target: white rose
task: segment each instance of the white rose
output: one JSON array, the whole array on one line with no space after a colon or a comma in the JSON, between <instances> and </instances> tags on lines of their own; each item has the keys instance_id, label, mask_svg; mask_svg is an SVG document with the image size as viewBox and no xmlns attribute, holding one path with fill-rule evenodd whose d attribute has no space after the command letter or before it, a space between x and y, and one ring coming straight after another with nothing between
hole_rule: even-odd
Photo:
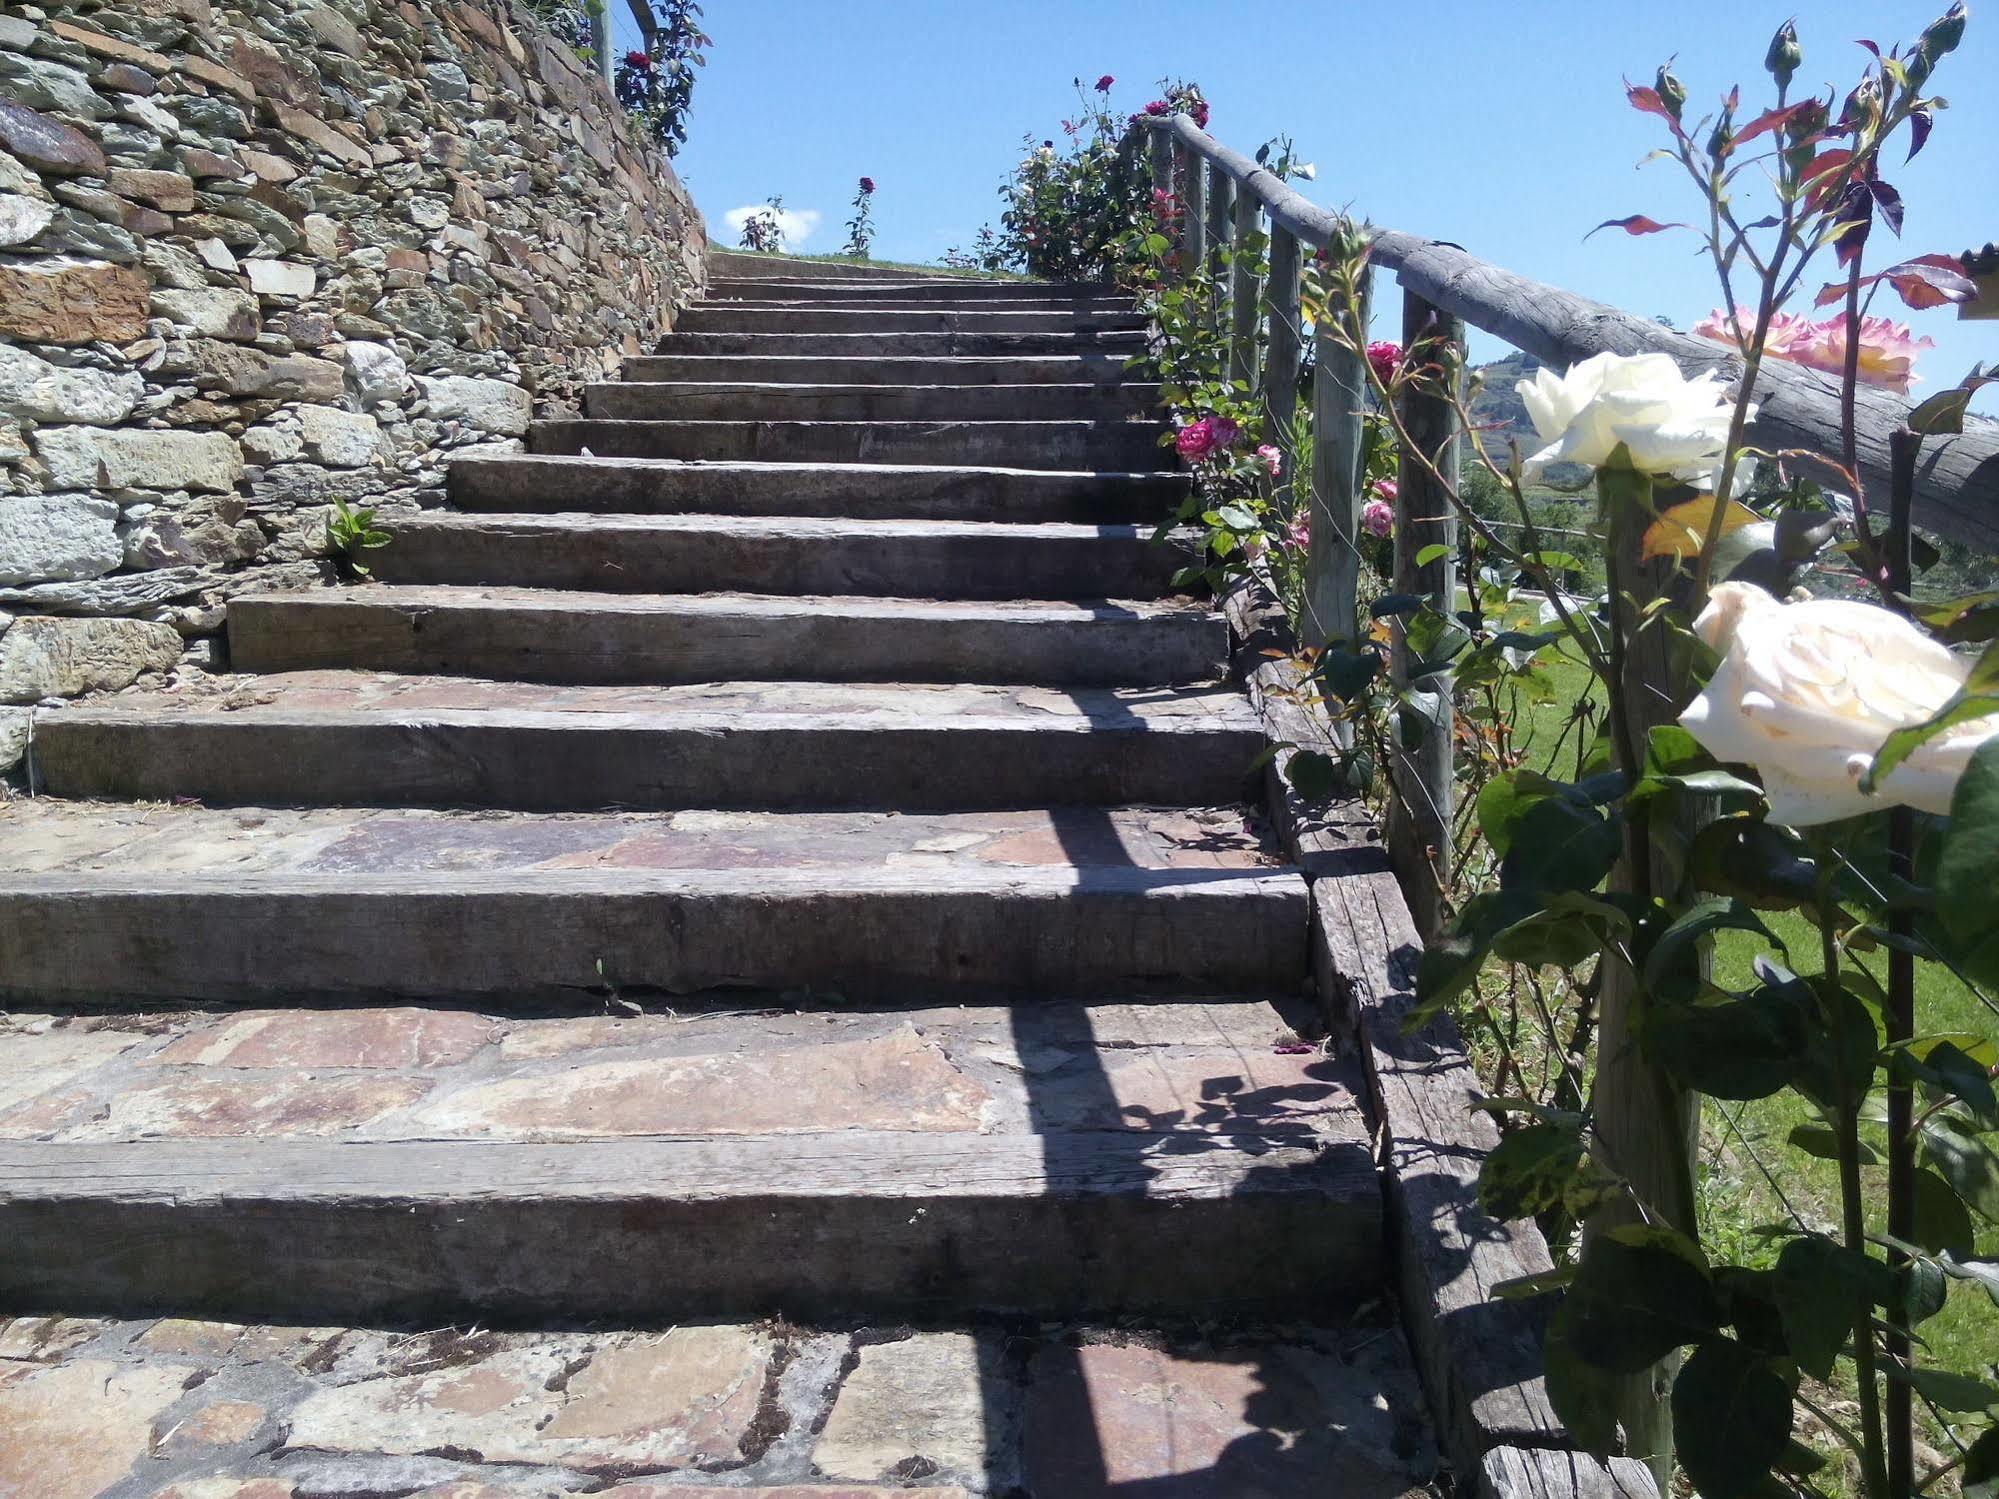
<instances>
[{"instance_id":1,"label":"white rose","mask_svg":"<svg viewBox=\"0 0 1999 1499\"><path fill-rule=\"evenodd\" d=\"M1868 796L1859 782L1890 732L1928 719L1961 689L1970 666L1898 614L1872 604L1827 600L1782 604L1754 585L1729 582L1715 587L1694 631L1725 655L1707 687L1679 720L1718 760L1754 766L1765 788L1773 821L1804 827L1854 816L1894 803L1947 814L1953 789L1977 746L1999 732L1999 714L1962 724L1919 747Z\"/></svg>"},{"instance_id":2,"label":"white rose","mask_svg":"<svg viewBox=\"0 0 1999 1499\"><path fill-rule=\"evenodd\" d=\"M1601 468L1621 442L1629 451L1633 464L1641 471L1678 477L1712 487L1712 471L1724 451L1733 411L1732 400L1713 371L1688 381L1671 358L1662 352L1630 356L1603 353L1580 362L1561 377L1544 368L1515 386L1543 444L1522 466L1528 479L1537 478L1549 463L1575 463Z\"/></svg>"}]
</instances>

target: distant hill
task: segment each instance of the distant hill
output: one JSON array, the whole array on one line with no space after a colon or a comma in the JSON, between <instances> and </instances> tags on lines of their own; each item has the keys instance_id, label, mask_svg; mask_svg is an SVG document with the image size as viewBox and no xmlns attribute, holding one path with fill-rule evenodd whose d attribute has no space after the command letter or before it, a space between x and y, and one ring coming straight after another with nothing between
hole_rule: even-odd
<instances>
[{"instance_id":1,"label":"distant hill","mask_svg":"<svg viewBox=\"0 0 1999 1499\"><path fill-rule=\"evenodd\" d=\"M1524 353L1514 353L1505 358L1472 368L1482 383L1469 408L1480 429L1481 440L1495 463L1505 467L1509 442L1517 443L1523 460L1543 445L1514 386L1543 367L1542 362ZM1552 465L1547 476L1549 487L1569 490L1587 482L1590 475L1581 465Z\"/></svg>"}]
</instances>

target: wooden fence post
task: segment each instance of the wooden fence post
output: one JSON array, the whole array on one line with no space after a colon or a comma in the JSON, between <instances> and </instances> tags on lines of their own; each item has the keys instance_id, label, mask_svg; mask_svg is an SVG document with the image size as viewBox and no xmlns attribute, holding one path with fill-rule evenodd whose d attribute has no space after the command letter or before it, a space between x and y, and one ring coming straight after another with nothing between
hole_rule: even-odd
<instances>
[{"instance_id":1,"label":"wooden fence post","mask_svg":"<svg viewBox=\"0 0 1999 1499\"><path fill-rule=\"evenodd\" d=\"M1209 327L1225 341L1228 336L1229 303L1223 279L1223 252L1229 244L1234 221L1233 212L1234 181L1218 164L1210 162L1207 166L1206 189L1206 226L1207 264L1210 271L1208 317Z\"/></svg>"},{"instance_id":2,"label":"wooden fence post","mask_svg":"<svg viewBox=\"0 0 1999 1499\"><path fill-rule=\"evenodd\" d=\"M1414 293L1405 291L1403 323L1405 358L1432 376L1402 386L1401 417L1410 439L1442 477L1442 484L1412 452L1400 455L1395 524L1395 593L1421 595L1441 615L1454 614L1457 515L1448 493L1458 485L1460 432L1453 391L1441 382L1461 379L1464 324ZM1419 926L1430 937L1442 930L1443 891L1452 872L1454 788L1452 674L1443 671L1425 674L1416 685L1417 701L1401 709L1396 732L1390 736L1391 770L1399 795L1391 801L1387 845ZM1392 672L1397 686L1408 686L1415 661L1400 623L1392 632Z\"/></svg>"},{"instance_id":3,"label":"wooden fence post","mask_svg":"<svg viewBox=\"0 0 1999 1499\"><path fill-rule=\"evenodd\" d=\"M1182 257L1180 274L1184 279L1197 273L1205 263L1207 249L1205 211L1205 162L1190 146L1176 142L1181 220L1180 246Z\"/></svg>"},{"instance_id":4,"label":"wooden fence post","mask_svg":"<svg viewBox=\"0 0 1999 1499\"><path fill-rule=\"evenodd\" d=\"M1152 189L1176 196L1177 186L1175 179L1175 142L1165 130L1153 128L1148 130L1148 157ZM1170 224L1161 225L1161 232L1172 238ZM1156 201L1152 209L1156 223L1157 208Z\"/></svg>"},{"instance_id":5,"label":"wooden fence post","mask_svg":"<svg viewBox=\"0 0 1999 1499\"><path fill-rule=\"evenodd\" d=\"M1261 204L1255 194L1244 189L1236 194L1231 281L1232 292L1230 379L1246 393L1254 386L1259 338L1259 279L1255 256L1249 249L1260 228Z\"/></svg>"},{"instance_id":6,"label":"wooden fence post","mask_svg":"<svg viewBox=\"0 0 1999 1499\"><path fill-rule=\"evenodd\" d=\"M1365 338L1371 271L1361 270L1356 305L1341 310L1328 304L1315 326L1315 370L1312 389L1313 428L1310 537L1301 611L1302 644L1316 648L1338 643L1352 649L1358 642L1358 585L1360 558L1356 542L1361 504L1359 489L1366 384L1363 355L1337 337L1331 319L1346 320L1348 337Z\"/></svg>"},{"instance_id":7,"label":"wooden fence post","mask_svg":"<svg viewBox=\"0 0 1999 1499\"><path fill-rule=\"evenodd\" d=\"M1299 242L1292 232L1273 221L1265 295L1269 326L1264 376L1264 390L1268 440L1286 454L1287 463L1296 460L1289 443L1296 410L1302 335L1299 317Z\"/></svg>"}]
</instances>

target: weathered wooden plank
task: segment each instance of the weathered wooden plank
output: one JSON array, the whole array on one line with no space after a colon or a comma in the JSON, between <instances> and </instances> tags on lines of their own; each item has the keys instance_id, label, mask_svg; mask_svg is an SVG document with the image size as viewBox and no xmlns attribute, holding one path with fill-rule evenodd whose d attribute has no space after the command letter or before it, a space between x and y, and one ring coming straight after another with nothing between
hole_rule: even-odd
<instances>
[{"instance_id":1,"label":"weathered wooden plank","mask_svg":"<svg viewBox=\"0 0 1999 1499\"><path fill-rule=\"evenodd\" d=\"M1604 1462L1580 1453L1505 1447L1487 1453L1478 1467L1477 1499L1655 1499L1657 1491L1644 1464L1616 1456Z\"/></svg>"},{"instance_id":2,"label":"weathered wooden plank","mask_svg":"<svg viewBox=\"0 0 1999 1499\"><path fill-rule=\"evenodd\" d=\"M1395 539L1395 592L1425 597L1433 611L1446 616L1453 613L1458 522L1453 496L1459 479L1460 425L1454 400L1461 394L1443 387L1445 377L1455 383L1461 371L1464 324L1411 292L1404 292L1403 345L1419 369L1434 369L1438 379L1406 383L1399 396L1402 421L1415 452L1403 450L1399 462ZM1451 877L1454 796L1452 672L1426 674L1405 712L1405 722L1421 721L1413 747L1398 733L1391 742L1389 769L1400 795L1392 806L1387 839L1420 929L1434 935L1442 923L1442 895ZM1401 619L1395 622L1391 637L1391 666L1396 682L1407 689L1414 665ZM1426 552L1442 547L1441 555L1420 561Z\"/></svg>"},{"instance_id":3,"label":"weathered wooden plank","mask_svg":"<svg viewBox=\"0 0 1999 1499\"><path fill-rule=\"evenodd\" d=\"M1197 152L1183 145L1176 151L1176 173L1180 219L1181 275L1192 275L1205 263L1208 247L1205 200L1208 173L1203 159Z\"/></svg>"},{"instance_id":4,"label":"weathered wooden plank","mask_svg":"<svg viewBox=\"0 0 1999 1499\"><path fill-rule=\"evenodd\" d=\"M1234 205L1233 257L1231 265L1230 356L1230 377L1246 391L1253 386L1259 338L1259 292L1258 257L1248 249L1260 230L1261 204L1252 193L1243 192Z\"/></svg>"},{"instance_id":5,"label":"weathered wooden plank","mask_svg":"<svg viewBox=\"0 0 1999 1499\"><path fill-rule=\"evenodd\" d=\"M1268 781L1271 810L1291 856L1312 883L1314 976L1335 1024L1353 1038L1365 1068L1388 1196L1390 1251L1403 1318L1445 1444L1462 1473L1476 1472L1485 1453L1499 1446L1566 1447L1570 1439L1547 1399L1540 1368L1545 1303L1492 1300L1495 1284L1553 1268L1546 1245L1533 1223L1498 1223L1477 1207L1476 1186L1479 1164L1500 1138L1491 1117L1470 1107L1483 1094L1455 1026L1443 1018L1407 1035L1402 1024L1415 1002L1415 971L1424 943L1376 832L1372 810L1356 799L1307 806L1281 777L1288 750L1274 756ZM1239 644L1234 660L1271 738L1307 749L1329 750L1333 731L1321 709L1286 693L1299 684L1295 668L1262 652L1291 645L1281 609L1255 584L1231 592L1223 606Z\"/></svg>"},{"instance_id":6,"label":"weathered wooden plank","mask_svg":"<svg viewBox=\"0 0 1999 1499\"><path fill-rule=\"evenodd\" d=\"M1441 1020L1405 1036L1401 1022L1414 1003L1415 973L1423 942L1386 860L1373 871L1314 881L1315 949L1323 986L1361 1038L1388 1179L1391 1252L1408 1331L1446 1442L1465 1471L1496 1445L1567 1445L1566 1433L1548 1401L1540 1369L1545 1306L1491 1298L1497 1284L1553 1268L1546 1246L1534 1225L1496 1222L1479 1208L1475 1194L1479 1166L1500 1138L1491 1119L1470 1106L1482 1094L1454 1026Z\"/></svg>"},{"instance_id":7,"label":"weathered wooden plank","mask_svg":"<svg viewBox=\"0 0 1999 1499\"><path fill-rule=\"evenodd\" d=\"M1373 263L1396 270L1405 289L1559 369L1601 352L1666 352L1690 374L1717 368L1740 375L1740 359L1726 348L1484 262L1459 247L1387 229L1373 229ZM1914 513L1918 523L1950 538L1988 546L1999 542L1999 422L1973 417L1962 435L1927 442L1917 478ZM1760 372L1756 393L1761 409L1749 432L1752 442L1767 448L1796 447L1828 455L1839 452L1837 385L1833 377L1772 361ZM1174 137L1180 150L1207 156L1262 200L1273 224L1287 227L1306 243L1323 247L1339 230L1341 221L1250 160L1204 134L1185 116L1173 115L1147 124ZM1886 391L1863 387L1858 396L1858 425L1861 477L1871 493L1886 495L1889 484L1889 438L1907 411L1907 403Z\"/></svg>"},{"instance_id":8,"label":"weathered wooden plank","mask_svg":"<svg viewBox=\"0 0 1999 1499\"><path fill-rule=\"evenodd\" d=\"M1370 274L1363 270L1356 307L1329 310L1314 329L1316 360L1312 389L1313 411L1311 530L1306 567L1302 626L1309 646L1356 642L1358 626L1359 551L1363 417L1367 387L1364 355L1351 341L1353 331L1367 328ZM1332 326L1333 315L1346 321L1349 339L1344 342Z\"/></svg>"},{"instance_id":9,"label":"weathered wooden plank","mask_svg":"<svg viewBox=\"0 0 1999 1499\"><path fill-rule=\"evenodd\" d=\"M1289 440L1296 409L1302 339L1299 309L1300 252L1297 237L1288 229L1273 223L1265 295L1268 312L1268 340L1264 381L1265 403L1269 418L1269 439L1291 457Z\"/></svg>"},{"instance_id":10,"label":"weathered wooden plank","mask_svg":"<svg viewBox=\"0 0 1999 1499\"><path fill-rule=\"evenodd\" d=\"M1015 1311L1036 1314L1283 1311L1343 1306L1377 1293L1382 1277L1379 1194L1365 1139L1343 1120L1325 1138L1231 1137L1230 1148L1176 1151L1165 1133L1081 1131L1026 1136L837 1130L760 1136L603 1139L564 1143L188 1139L88 1145L0 1142L0 1309L86 1305L98 1311L310 1320L594 1317Z\"/></svg>"}]
</instances>

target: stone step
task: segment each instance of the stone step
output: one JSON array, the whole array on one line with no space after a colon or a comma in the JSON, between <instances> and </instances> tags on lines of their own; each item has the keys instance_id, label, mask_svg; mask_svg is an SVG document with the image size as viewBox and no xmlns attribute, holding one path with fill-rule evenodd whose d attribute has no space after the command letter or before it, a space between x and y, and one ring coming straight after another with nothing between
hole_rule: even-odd
<instances>
[{"instance_id":1,"label":"stone step","mask_svg":"<svg viewBox=\"0 0 1999 1499\"><path fill-rule=\"evenodd\" d=\"M675 321L675 338L680 333L932 333L961 334L1138 332L1146 326L1142 316L1134 312L1079 314L1067 311L992 311L938 310L912 306L901 309L862 305L812 306L699 303L685 309Z\"/></svg>"},{"instance_id":2,"label":"stone step","mask_svg":"<svg viewBox=\"0 0 1999 1499\"><path fill-rule=\"evenodd\" d=\"M881 357L1000 357L1022 355L1112 353L1123 359L1146 352L1144 332L1093 329L1058 332L808 332L796 330L765 332L672 332L662 342L659 353L698 355Z\"/></svg>"},{"instance_id":3,"label":"stone step","mask_svg":"<svg viewBox=\"0 0 1999 1499\"><path fill-rule=\"evenodd\" d=\"M385 519L391 542L368 556L373 575L385 583L484 584L626 593L704 593L720 588L756 593L983 600L1157 597L1170 591L1170 577L1191 555L1183 545L1154 542L1147 527L941 521L578 514L499 516L430 512Z\"/></svg>"},{"instance_id":4,"label":"stone step","mask_svg":"<svg viewBox=\"0 0 1999 1499\"><path fill-rule=\"evenodd\" d=\"M1130 297L1098 297L1050 296L995 298L944 294L905 297L885 294L847 295L822 298L749 296L727 299L708 299L683 308L672 324L677 328L691 311L815 316L824 313L849 315L859 319L875 314L956 317L961 315L980 320L990 317L1109 321L1128 327L1143 326Z\"/></svg>"},{"instance_id":5,"label":"stone step","mask_svg":"<svg viewBox=\"0 0 1999 1499\"><path fill-rule=\"evenodd\" d=\"M1153 384L906 385L755 382L697 379L693 380L597 383L584 387L584 412L590 418L627 420L694 419L851 421L944 421L1078 418L1115 419L1158 411L1160 386Z\"/></svg>"},{"instance_id":6,"label":"stone step","mask_svg":"<svg viewBox=\"0 0 1999 1499\"><path fill-rule=\"evenodd\" d=\"M1183 603L954 602L722 594L671 596L405 585L238 596L227 605L231 663L241 672L350 668L564 683L655 684L743 679L1017 683L1056 686L1158 685L1214 681L1222 674L1228 627L1220 615Z\"/></svg>"},{"instance_id":7,"label":"stone step","mask_svg":"<svg viewBox=\"0 0 1999 1499\"><path fill-rule=\"evenodd\" d=\"M751 682L660 688L570 687L369 673L311 672L217 679L212 693L106 698L37 714L34 771L42 791L58 796L245 805L499 808L544 811L620 808L984 810L1063 805L1213 805L1245 797L1265 744L1259 720L1232 689L1134 690Z\"/></svg>"},{"instance_id":8,"label":"stone step","mask_svg":"<svg viewBox=\"0 0 1999 1499\"><path fill-rule=\"evenodd\" d=\"M1289 1320L1368 1299L1383 1283L1382 1213L1356 1067L1308 1048L1280 1052L1310 1020L1263 1003L1085 1005L1052 998L1029 1009L715 1010L550 1019L447 1008L213 1009L25 1022L41 1032L0 1036L0 1056L31 1095L0 1115L0 1303L113 1311L410 1322L423 1326L579 1318L1055 1316L1280 1312Z\"/></svg>"},{"instance_id":9,"label":"stone step","mask_svg":"<svg viewBox=\"0 0 1999 1499\"><path fill-rule=\"evenodd\" d=\"M704 257L710 277L721 280L760 279L903 281L916 279L946 281L956 285L978 286L992 284L1046 284L1019 277L1001 278L953 271L944 267L913 269L905 265L846 262L769 253L724 249L710 246Z\"/></svg>"},{"instance_id":10,"label":"stone step","mask_svg":"<svg viewBox=\"0 0 1999 1499\"><path fill-rule=\"evenodd\" d=\"M56 802L45 798L12 806L0 859L0 1002L94 1003L354 1001L374 997L597 1006L616 998L728 991L804 992L851 1002L899 1000L934 989L969 999L1296 992L1306 973L1308 906L1304 880L1276 864L1240 811L1082 809L951 814L724 812L562 814L333 809L223 809Z\"/></svg>"},{"instance_id":11,"label":"stone step","mask_svg":"<svg viewBox=\"0 0 1999 1499\"><path fill-rule=\"evenodd\" d=\"M861 421L713 420L623 421L564 419L537 421L530 427L529 444L534 452L720 461L857 462L985 465L1108 472L1162 471L1178 462L1160 439L1171 430L1166 423L1129 418L1105 420L949 421Z\"/></svg>"},{"instance_id":12,"label":"stone step","mask_svg":"<svg viewBox=\"0 0 1999 1499\"><path fill-rule=\"evenodd\" d=\"M1027 281L998 281L915 276L899 280L884 278L857 280L787 276L711 280L706 293L706 300L799 301L815 302L928 301L998 304L1025 302L1057 304L1106 303L1130 309L1134 299L1106 283L1066 283Z\"/></svg>"},{"instance_id":13,"label":"stone step","mask_svg":"<svg viewBox=\"0 0 1999 1499\"><path fill-rule=\"evenodd\" d=\"M1105 474L1022 469L870 464L717 463L564 455L457 460L448 471L452 502L462 510L513 513L549 512L688 513L757 516L847 516L859 519L918 519L1106 524L1158 520L1173 510L1187 494L1189 479L1178 473Z\"/></svg>"},{"instance_id":14,"label":"stone step","mask_svg":"<svg viewBox=\"0 0 1999 1499\"><path fill-rule=\"evenodd\" d=\"M1073 306L1113 308L1127 313L1135 304L1131 295L1101 282L981 282L917 276L903 282L876 279L871 282L839 282L835 280L808 280L794 276L762 276L745 280L722 280L708 284L707 302L851 302L861 307L874 302L933 302L999 310L1013 306Z\"/></svg>"},{"instance_id":15,"label":"stone step","mask_svg":"<svg viewBox=\"0 0 1999 1499\"><path fill-rule=\"evenodd\" d=\"M1403 1332L1378 1312L1325 1325L1287 1314L1281 1326L1197 1330L1173 1320L1113 1328L977 1319L929 1329L739 1321L658 1327L496 1328L489 1323L425 1330L225 1322L184 1317L132 1320L53 1316L0 1318L9 1379L0 1388L0 1491L25 1499L150 1495L155 1499L265 1499L414 1494L431 1499L538 1499L583 1492L625 1499L1106 1499L1111 1495L1228 1499L1308 1495L1395 1499L1440 1491L1436 1448ZM616 1281L651 1273L644 1264L618 1268ZM1577 1494L1576 1482L1539 1491Z\"/></svg>"},{"instance_id":16,"label":"stone step","mask_svg":"<svg viewBox=\"0 0 1999 1499\"><path fill-rule=\"evenodd\" d=\"M787 384L825 383L874 386L1121 385L1129 376L1124 357L1112 353L1029 355L1009 357L885 357L710 355L673 353L676 341L668 339L665 354L627 358L619 378L628 382L675 381L755 382Z\"/></svg>"}]
</instances>

